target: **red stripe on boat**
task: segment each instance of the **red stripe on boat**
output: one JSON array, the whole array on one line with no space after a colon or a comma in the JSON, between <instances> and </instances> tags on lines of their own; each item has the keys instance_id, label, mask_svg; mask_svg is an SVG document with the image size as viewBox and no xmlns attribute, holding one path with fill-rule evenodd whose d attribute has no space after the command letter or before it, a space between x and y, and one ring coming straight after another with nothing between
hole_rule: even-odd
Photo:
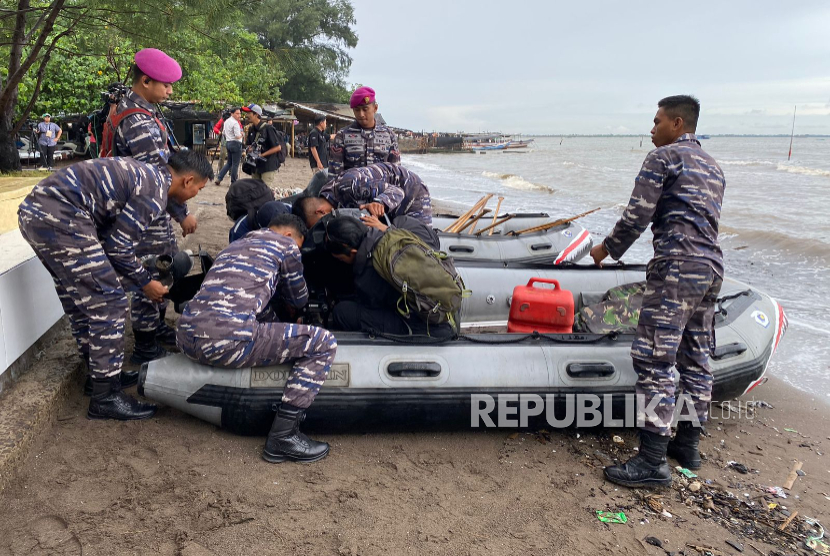
<instances>
[{"instance_id":1,"label":"red stripe on boat","mask_svg":"<svg viewBox=\"0 0 830 556\"><path fill-rule=\"evenodd\" d=\"M591 234L586 230L582 230L584 231L574 240L560 253L559 257L555 260L554 264L557 265L561 263L585 241Z\"/></svg>"}]
</instances>

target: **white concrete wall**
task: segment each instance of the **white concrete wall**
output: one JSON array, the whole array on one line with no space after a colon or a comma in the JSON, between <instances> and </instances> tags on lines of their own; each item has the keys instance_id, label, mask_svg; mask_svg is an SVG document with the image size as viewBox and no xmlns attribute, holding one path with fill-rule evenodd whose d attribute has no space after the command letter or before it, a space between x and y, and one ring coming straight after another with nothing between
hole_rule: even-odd
<instances>
[{"instance_id":1,"label":"white concrete wall","mask_svg":"<svg viewBox=\"0 0 830 556\"><path fill-rule=\"evenodd\" d=\"M15 229L0 235L0 375L6 372L12 364L62 317L63 311L57 296L52 278L35 255L31 248L22 237L19 231Z\"/></svg>"}]
</instances>

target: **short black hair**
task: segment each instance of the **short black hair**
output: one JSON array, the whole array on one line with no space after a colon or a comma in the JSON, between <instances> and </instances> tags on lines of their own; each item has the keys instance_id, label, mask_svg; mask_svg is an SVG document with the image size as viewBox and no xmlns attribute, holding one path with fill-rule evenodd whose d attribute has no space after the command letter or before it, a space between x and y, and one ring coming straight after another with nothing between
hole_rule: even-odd
<instances>
[{"instance_id":1,"label":"short black hair","mask_svg":"<svg viewBox=\"0 0 830 556\"><path fill-rule=\"evenodd\" d=\"M291 214L279 214L274 216L269 223L269 227L273 228L274 227L279 228L284 227L289 228L298 233L300 237L305 237L308 232L307 227L301 219L295 215Z\"/></svg>"},{"instance_id":2,"label":"short black hair","mask_svg":"<svg viewBox=\"0 0 830 556\"><path fill-rule=\"evenodd\" d=\"M357 250L368 232L368 227L359 220L355 218L347 216L341 216L329 220L326 225L326 250L333 254L349 254L353 248Z\"/></svg>"},{"instance_id":3,"label":"short black hair","mask_svg":"<svg viewBox=\"0 0 830 556\"><path fill-rule=\"evenodd\" d=\"M139 82L143 77L150 77L143 73L136 63L131 66L130 71L132 74L132 83L135 84Z\"/></svg>"},{"instance_id":4,"label":"short black hair","mask_svg":"<svg viewBox=\"0 0 830 556\"><path fill-rule=\"evenodd\" d=\"M683 118L685 130L694 133L696 130L700 109L700 103L698 99L690 95L676 95L661 99L658 103L658 108L663 108L667 115L673 118L678 117Z\"/></svg>"},{"instance_id":5,"label":"short black hair","mask_svg":"<svg viewBox=\"0 0 830 556\"><path fill-rule=\"evenodd\" d=\"M316 115L313 120L315 125L319 125L322 121L326 121L326 119L327 119L325 115Z\"/></svg>"},{"instance_id":6,"label":"short black hair","mask_svg":"<svg viewBox=\"0 0 830 556\"><path fill-rule=\"evenodd\" d=\"M319 199L319 197L308 195L301 195L292 205L292 214L296 215L305 222L309 220L308 216L314 210L313 205L314 199Z\"/></svg>"},{"instance_id":7,"label":"short black hair","mask_svg":"<svg viewBox=\"0 0 830 556\"><path fill-rule=\"evenodd\" d=\"M182 174L191 172L200 177L210 180L214 178L214 174L212 166L208 159L204 155L193 150L181 150L172 154L167 164L177 173Z\"/></svg>"}]
</instances>

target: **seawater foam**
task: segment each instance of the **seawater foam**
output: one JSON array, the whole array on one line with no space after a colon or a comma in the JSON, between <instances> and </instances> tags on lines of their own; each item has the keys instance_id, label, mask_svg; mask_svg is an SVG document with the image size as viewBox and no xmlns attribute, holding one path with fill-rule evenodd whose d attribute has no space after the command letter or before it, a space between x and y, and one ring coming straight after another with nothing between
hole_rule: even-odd
<instances>
[{"instance_id":1,"label":"seawater foam","mask_svg":"<svg viewBox=\"0 0 830 556\"><path fill-rule=\"evenodd\" d=\"M717 160L720 165L747 166L770 166L778 164L772 161L760 160Z\"/></svg>"},{"instance_id":2,"label":"seawater foam","mask_svg":"<svg viewBox=\"0 0 830 556\"><path fill-rule=\"evenodd\" d=\"M540 184L527 181L520 176L505 173L505 174L493 172L483 171L482 176L492 179L498 180L504 183L504 185L512 189L531 191L544 191L550 193L556 192L553 188Z\"/></svg>"},{"instance_id":3,"label":"seawater foam","mask_svg":"<svg viewBox=\"0 0 830 556\"><path fill-rule=\"evenodd\" d=\"M819 176L830 177L830 170L824 170L815 168L796 166L791 166L784 164L778 164L777 169L779 171L814 176Z\"/></svg>"}]
</instances>

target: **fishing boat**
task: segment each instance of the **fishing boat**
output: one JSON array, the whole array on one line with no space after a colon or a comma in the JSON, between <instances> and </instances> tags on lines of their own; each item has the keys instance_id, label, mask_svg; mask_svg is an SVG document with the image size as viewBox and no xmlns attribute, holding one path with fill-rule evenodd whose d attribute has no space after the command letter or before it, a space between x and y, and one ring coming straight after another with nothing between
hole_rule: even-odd
<instances>
[{"instance_id":1,"label":"fishing boat","mask_svg":"<svg viewBox=\"0 0 830 556\"><path fill-rule=\"evenodd\" d=\"M508 148L508 143L497 143L495 144L487 144L476 146L471 147L474 152L478 152L497 151L504 150Z\"/></svg>"},{"instance_id":2,"label":"fishing boat","mask_svg":"<svg viewBox=\"0 0 830 556\"><path fill-rule=\"evenodd\" d=\"M603 403L616 407L631 400L637 378L629 355L633 334L590 334L579 332L548 334L507 333L506 325L515 286L526 284L531 278L554 279L572 296L577 311L614 286L645 280L644 265L571 265L565 266L517 265L505 268L499 263L458 263L458 269L472 295L463 301L461 312L462 333L457 338L399 337L335 332L339 348L325 384L308 413L308 424L329 428L348 428L360 423L401 423L416 427L444 423L453 415L469 422L473 396L595 394L603 396ZM144 365L140 371L139 392L146 397L239 434L264 434L270 425L291 367L287 365L229 370L200 365L179 353ZM713 400L731 400L751 390L765 380L766 369L788 325L782 308L775 300L754 287L726 278L717 303L714 329L717 346L710 357L714 378Z\"/></svg>"},{"instance_id":3,"label":"fishing boat","mask_svg":"<svg viewBox=\"0 0 830 556\"><path fill-rule=\"evenodd\" d=\"M507 149L518 149L527 148L531 146L535 139L530 139L528 140L510 140L507 144Z\"/></svg>"}]
</instances>

